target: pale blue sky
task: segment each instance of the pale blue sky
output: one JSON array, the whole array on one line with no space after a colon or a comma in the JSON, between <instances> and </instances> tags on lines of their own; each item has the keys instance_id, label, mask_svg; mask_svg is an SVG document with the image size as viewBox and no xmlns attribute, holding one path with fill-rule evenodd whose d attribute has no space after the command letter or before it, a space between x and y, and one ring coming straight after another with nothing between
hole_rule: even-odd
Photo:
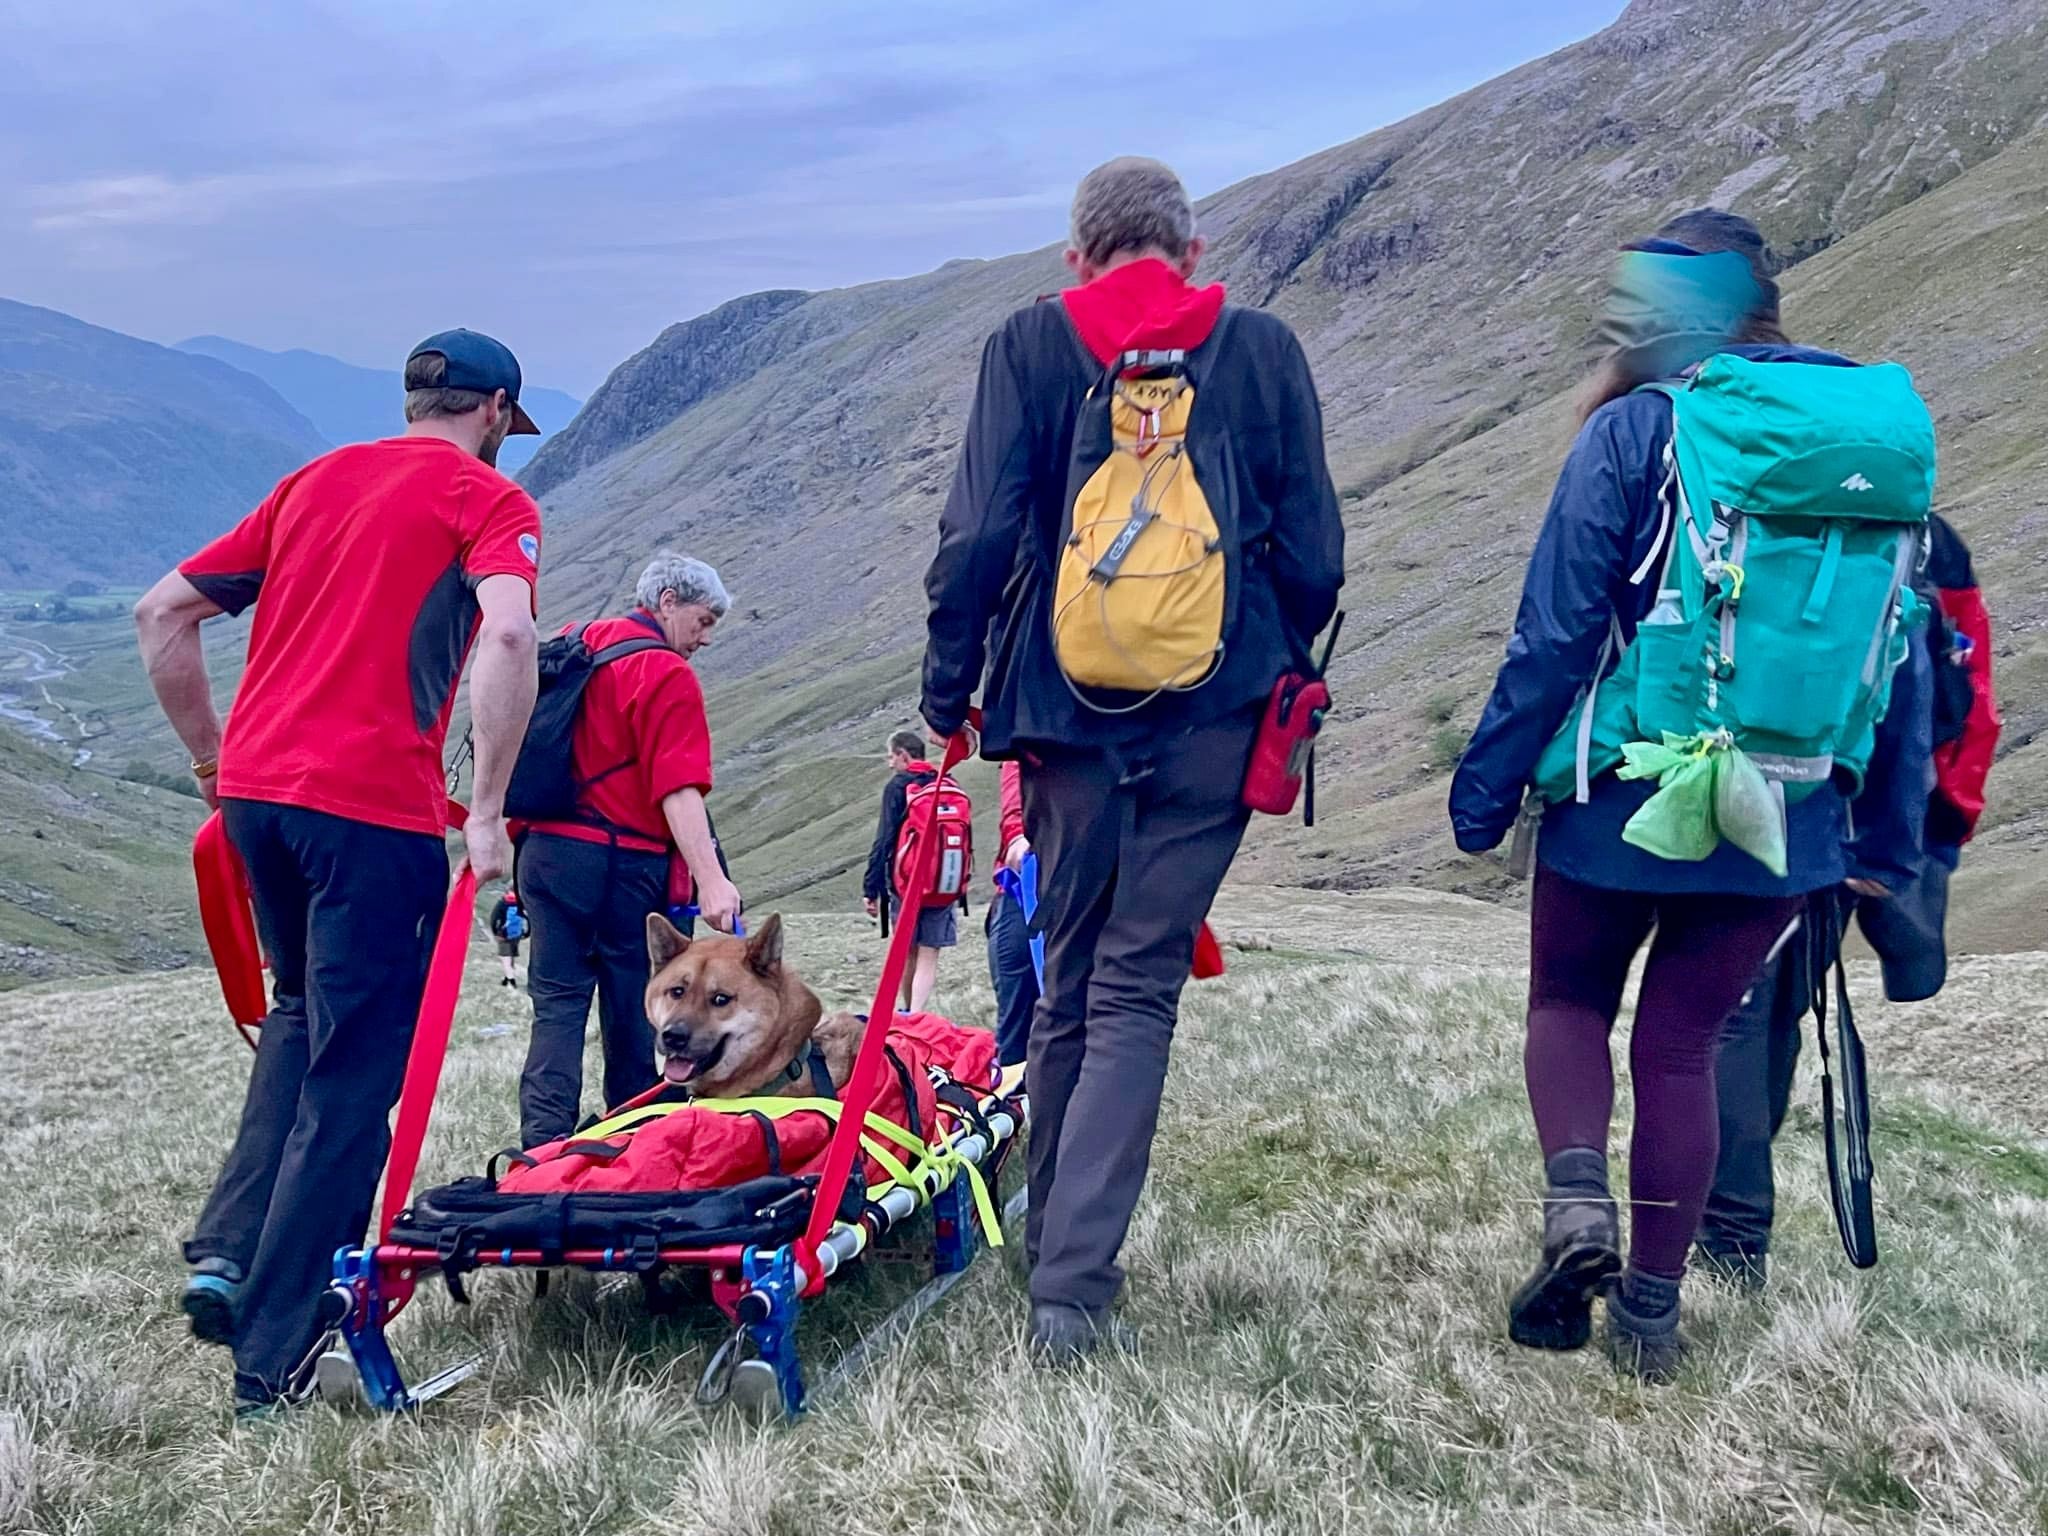
<instances>
[{"instance_id":1,"label":"pale blue sky","mask_svg":"<svg viewBox=\"0 0 2048 1536\"><path fill-rule=\"evenodd\" d=\"M1079 174L1111 153L1153 152L1175 164L1198 196L1371 130L1605 26L1623 0L1398 0L1044 4L689 0L496 0L226 5L214 0L0 0L8 79L0 92L0 293L163 342L211 331L266 348L305 346L373 366L394 366L419 335L454 323L492 330L514 346L533 380L584 394L664 325L756 288L829 286L924 271L954 257L999 255L1060 239L1066 199Z\"/></svg>"}]
</instances>

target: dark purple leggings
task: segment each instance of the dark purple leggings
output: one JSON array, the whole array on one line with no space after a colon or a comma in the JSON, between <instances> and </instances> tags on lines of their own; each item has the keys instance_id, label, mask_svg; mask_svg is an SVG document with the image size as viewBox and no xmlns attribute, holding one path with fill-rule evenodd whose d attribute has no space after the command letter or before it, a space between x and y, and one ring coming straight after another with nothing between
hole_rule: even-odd
<instances>
[{"instance_id":1,"label":"dark purple leggings","mask_svg":"<svg viewBox=\"0 0 2048 1536\"><path fill-rule=\"evenodd\" d=\"M1533 893L1531 980L1525 1059L1527 1088L1545 1161L1567 1148L1606 1149L1615 1092L1609 1042L1633 958L1655 928L1631 1035L1630 1058L1636 1110L1630 1162L1631 1264L1650 1275L1680 1278L1713 1176L1719 1144L1713 1057L1718 1031L1759 972L1771 948L1803 906L1803 899L1708 895L1664 895L1606 890L1580 884L1539 864Z\"/></svg>"}]
</instances>

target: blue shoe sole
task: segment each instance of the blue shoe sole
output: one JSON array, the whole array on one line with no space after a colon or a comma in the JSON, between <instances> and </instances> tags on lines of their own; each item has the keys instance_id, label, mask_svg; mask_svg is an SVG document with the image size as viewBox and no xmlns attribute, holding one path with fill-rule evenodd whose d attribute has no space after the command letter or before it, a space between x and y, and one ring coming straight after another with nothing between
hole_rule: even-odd
<instances>
[{"instance_id":1,"label":"blue shoe sole","mask_svg":"<svg viewBox=\"0 0 2048 1536\"><path fill-rule=\"evenodd\" d=\"M238 1287L217 1276L199 1275L188 1279L181 1298L181 1309L188 1318L193 1336L204 1343L231 1347L234 1341Z\"/></svg>"}]
</instances>

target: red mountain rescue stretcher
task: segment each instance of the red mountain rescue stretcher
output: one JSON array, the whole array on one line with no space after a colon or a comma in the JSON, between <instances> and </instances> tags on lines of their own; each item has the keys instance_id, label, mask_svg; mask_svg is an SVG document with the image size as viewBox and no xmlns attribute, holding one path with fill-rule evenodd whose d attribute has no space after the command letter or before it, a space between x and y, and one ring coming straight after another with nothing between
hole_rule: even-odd
<instances>
[{"instance_id":1,"label":"red mountain rescue stretcher","mask_svg":"<svg viewBox=\"0 0 2048 1536\"><path fill-rule=\"evenodd\" d=\"M928 1016L893 1011L916 926L894 930L868 1019L890 1021L865 1031L851 1076L835 1100L821 1072L820 1091L806 1097L687 1102L663 1084L561 1143L493 1158L485 1176L411 1193L443 1062L469 944L478 881L466 865L455 879L431 961L387 1163L377 1241L337 1252L327 1316L333 1326L314 1370L323 1399L353 1399L377 1411L411 1410L452 1388L479 1368L473 1360L409 1387L392 1354L387 1330L423 1281L439 1275L457 1301L466 1301L465 1278L480 1269L537 1271L537 1290L552 1269L637 1273L650 1282L664 1271L698 1271L733 1332L706 1368L697 1395L706 1405L729 1399L757 1411L803 1412L807 1389L796 1341L800 1311L878 1242L930 1209L933 1278L883 1329L911 1322L959 1279L983 1247L1003 1243L992 1191L1029 1118L1017 1072L998 1073L992 1036ZM231 1016L253 1047L265 1009L262 969L245 875L215 817L194 842L201 911ZM926 836L914 878L932 883L939 842ZM969 751L964 733L949 742L942 771L949 772Z\"/></svg>"}]
</instances>

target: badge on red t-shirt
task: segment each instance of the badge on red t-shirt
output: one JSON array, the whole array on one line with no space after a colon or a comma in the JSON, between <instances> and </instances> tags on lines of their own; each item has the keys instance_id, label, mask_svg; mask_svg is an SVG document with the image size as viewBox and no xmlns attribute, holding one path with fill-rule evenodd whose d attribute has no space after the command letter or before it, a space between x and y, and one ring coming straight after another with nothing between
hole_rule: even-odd
<instances>
[{"instance_id":1,"label":"badge on red t-shirt","mask_svg":"<svg viewBox=\"0 0 2048 1536\"><path fill-rule=\"evenodd\" d=\"M541 529L538 507L523 489L458 446L436 438L404 437L337 449L289 476L242 522L179 567L205 598L232 614L256 605L246 669L227 721L217 782L221 796L288 804L395 829L439 835L445 820L444 744L458 679L481 616L475 588L491 576L515 576L531 586L537 575Z\"/></svg>"}]
</instances>

